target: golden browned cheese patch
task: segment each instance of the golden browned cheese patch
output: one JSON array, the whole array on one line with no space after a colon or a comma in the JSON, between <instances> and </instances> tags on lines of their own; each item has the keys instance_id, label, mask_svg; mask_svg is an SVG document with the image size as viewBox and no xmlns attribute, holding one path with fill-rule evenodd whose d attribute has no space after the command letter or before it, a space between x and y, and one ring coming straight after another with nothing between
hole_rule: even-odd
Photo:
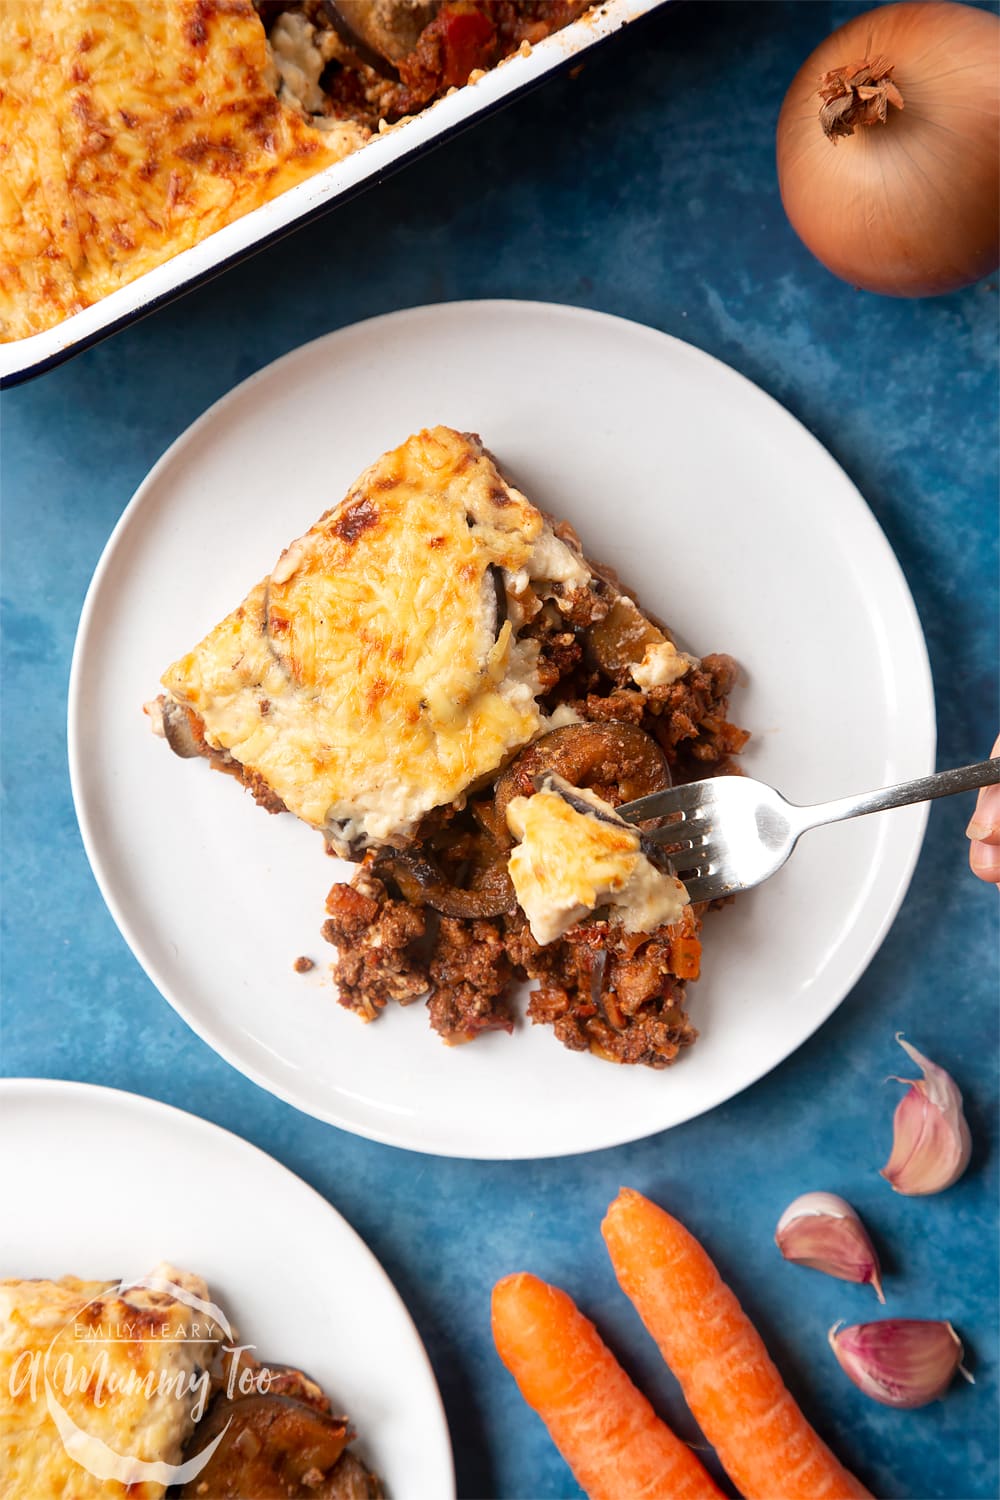
<instances>
[{"instance_id":1,"label":"golden browned cheese patch","mask_svg":"<svg viewBox=\"0 0 1000 1500\"><path fill-rule=\"evenodd\" d=\"M554 537L539 511L505 482L478 440L440 426L416 435L365 471L343 502L283 552L272 573L196 647L168 670L162 681L171 696L200 715L207 744L227 753L274 792L291 812L328 834L338 848L406 838L426 811L452 802L548 725L538 706L537 644L518 637L505 611L516 580L530 576L578 585L590 577L578 555Z\"/></svg>"},{"instance_id":2,"label":"golden browned cheese patch","mask_svg":"<svg viewBox=\"0 0 1000 1500\"><path fill-rule=\"evenodd\" d=\"M0 0L0 341L12 341L53 326L363 144L369 132L350 121L320 132L274 96L263 24L249 0Z\"/></svg>"},{"instance_id":3,"label":"golden browned cheese patch","mask_svg":"<svg viewBox=\"0 0 1000 1500\"><path fill-rule=\"evenodd\" d=\"M131 1289L122 1293L116 1283L85 1281L69 1276L57 1280L0 1280L0 1492L6 1500L160 1500L167 1486L133 1463L177 1466L209 1393L207 1371L224 1331L215 1322L165 1290ZM163 1266L154 1274L204 1301L209 1294L201 1278ZM126 1464L132 1480L99 1476L101 1446ZM69 1423L79 1430L80 1438L67 1436ZM56 1415L64 1425L65 1434L56 1426Z\"/></svg>"},{"instance_id":4,"label":"golden browned cheese patch","mask_svg":"<svg viewBox=\"0 0 1000 1500\"><path fill-rule=\"evenodd\" d=\"M515 797L507 807L507 823L519 842L507 864L520 906L528 917L532 935L541 946L557 939L582 918L605 904L627 931L649 932L679 920L687 903L685 886L673 876L654 868L643 851L638 829L619 819L613 808L590 790L573 787L551 772L544 786L531 797Z\"/></svg>"}]
</instances>

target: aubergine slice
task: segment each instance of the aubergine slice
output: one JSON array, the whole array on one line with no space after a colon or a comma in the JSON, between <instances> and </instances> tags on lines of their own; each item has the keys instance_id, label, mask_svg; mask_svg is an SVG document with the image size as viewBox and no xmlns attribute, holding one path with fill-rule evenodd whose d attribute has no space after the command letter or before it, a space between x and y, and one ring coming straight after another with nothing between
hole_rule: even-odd
<instances>
[{"instance_id":1,"label":"aubergine slice","mask_svg":"<svg viewBox=\"0 0 1000 1500\"><path fill-rule=\"evenodd\" d=\"M633 665L640 663L648 647L664 643L666 637L639 609L627 595L619 594L604 617L588 626L584 634L589 657L608 675L617 680Z\"/></svg>"},{"instance_id":2,"label":"aubergine slice","mask_svg":"<svg viewBox=\"0 0 1000 1500\"><path fill-rule=\"evenodd\" d=\"M671 781L666 759L658 744L639 727L623 723L579 723L558 728L536 740L518 755L496 783L495 804L499 823L505 824L507 804L515 797L534 793L536 777L553 771L573 786L600 789L614 803L626 802L670 787Z\"/></svg>"},{"instance_id":3,"label":"aubergine slice","mask_svg":"<svg viewBox=\"0 0 1000 1500\"><path fill-rule=\"evenodd\" d=\"M464 919L487 917L513 912L516 907L516 896L507 871L505 851L480 873L476 885L468 887L454 886L429 856L400 851L388 856L379 857L374 866L374 873L381 878L388 877L394 881L404 898L412 904L429 907L446 916Z\"/></svg>"},{"instance_id":4,"label":"aubergine slice","mask_svg":"<svg viewBox=\"0 0 1000 1500\"><path fill-rule=\"evenodd\" d=\"M423 30L434 17L440 7L440 0L322 0L323 13L333 27L362 60L388 76L393 76L396 65L413 51Z\"/></svg>"},{"instance_id":5,"label":"aubergine slice","mask_svg":"<svg viewBox=\"0 0 1000 1500\"><path fill-rule=\"evenodd\" d=\"M346 1447L353 1435L347 1420L286 1394L257 1393L231 1399L220 1391L192 1437L186 1456L190 1458L221 1433L225 1434L203 1470L178 1492L182 1500L300 1500L382 1500L382 1485Z\"/></svg>"}]
</instances>

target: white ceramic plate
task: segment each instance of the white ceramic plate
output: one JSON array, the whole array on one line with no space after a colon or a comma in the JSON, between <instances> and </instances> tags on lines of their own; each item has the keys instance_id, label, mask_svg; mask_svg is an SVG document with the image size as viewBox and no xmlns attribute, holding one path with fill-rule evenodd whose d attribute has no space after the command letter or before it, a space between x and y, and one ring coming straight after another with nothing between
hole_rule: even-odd
<instances>
[{"instance_id":1,"label":"white ceramic plate","mask_svg":"<svg viewBox=\"0 0 1000 1500\"><path fill-rule=\"evenodd\" d=\"M419 308L355 325L299 349L236 388L176 442L142 484L111 538L84 607L70 683L70 768L83 838L102 892L123 934L154 983L201 1036L249 1077L308 1112L362 1135L425 1151L475 1157L542 1156L584 1151L644 1136L703 1112L753 1082L796 1048L832 1013L877 949L905 892L923 835L925 809L907 809L811 833L779 876L706 924L703 980L689 993L700 1042L668 1072L621 1068L562 1049L548 1028L526 1026L448 1050L429 1029L422 1007L392 1007L370 1027L336 1005L319 935L326 889L342 872L307 826L260 812L234 781L176 757L150 734L141 705L156 693L160 672L225 614L372 459L424 424L476 430L537 504L573 521L590 555L609 562L695 651L729 650L745 667L731 712L754 732L745 767L798 801L821 800L927 772L934 763L934 713L927 655L912 600L891 549L857 491L825 451L788 413L739 375L697 350L646 328L592 312L533 303L485 302ZM318 960L310 976L292 972L298 954Z\"/></svg>"},{"instance_id":2,"label":"white ceramic plate","mask_svg":"<svg viewBox=\"0 0 1000 1500\"><path fill-rule=\"evenodd\" d=\"M142 1277L164 1260L205 1277L214 1299L261 1358L299 1366L311 1374L350 1417L358 1432L357 1453L382 1476L389 1495L400 1500L449 1500L456 1491L447 1425L430 1363L404 1305L374 1256L340 1215L314 1191L269 1156L214 1125L159 1103L115 1090L48 1080L0 1080L0 1175L6 1200L19 1206L0 1220L0 1276Z\"/></svg>"}]
</instances>

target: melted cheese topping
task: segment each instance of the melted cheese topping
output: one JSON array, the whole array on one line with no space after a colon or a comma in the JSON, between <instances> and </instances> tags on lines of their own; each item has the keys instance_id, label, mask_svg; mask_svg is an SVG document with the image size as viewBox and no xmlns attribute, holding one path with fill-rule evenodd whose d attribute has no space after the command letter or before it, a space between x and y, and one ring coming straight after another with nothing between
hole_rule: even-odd
<instances>
[{"instance_id":1,"label":"melted cheese topping","mask_svg":"<svg viewBox=\"0 0 1000 1500\"><path fill-rule=\"evenodd\" d=\"M507 825L520 842L509 857L508 868L515 891L536 942L543 946L562 936L574 924L599 907L610 906L612 918L630 932L649 932L679 920L687 903L687 890L678 879L657 869L641 850L639 831L619 818L610 804L588 790L573 787L551 772L534 796L513 798L507 808Z\"/></svg>"},{"instance_id":2,"label":"melted cheese topping","mask_svg":"<svg viewBox=\"0 0 1000 1500\"><path fill-rule=\"evenodd\" d=\"M340 851L405 838L428 810L454 802L516 749L550 726L534 700L540 689L535 642L517 639L509 619L500 624L497 598L520 572L557 574L556 584L590 577L578 555L552 535L540 512L505 482L477 440L440 426L411 438L364 473L345 500L285 551L271 574L195 648L162 677L170 696L200 714L209 746L227 752L275 792L288 810L324 832Z\"/></svg>"},{"instance_id":3,"label":"melted cheese topping","mask_svg":"<svg viewBox=\"0 0 1000 1500\"><path fill-rule=\"evenodd\" d=\"M136 1291L117 1296L117 1284L65 1277L60 1280L0 1280L0 1488L6 1500L106 1500L128 1495L131 1500L160 1500L166 1486L143 1478L130 1484L96 1477L71 1457L49 1411L45 1375L60 1407L78 1428L123 1457L176 1466L207 1398L207 1371L222 1333L215 1324L166 1292ZM161 1266L155 1273L207 1301L208 1293L201 1279Z\"/></svg>"},{"instance_id":4,"label":"melted cheese topping","mask_svg":"<svg viewBox=\"0 0 1000 1500\"><path fill-rule=\"evenodd\" d=\"M3 0L0 10L0 342L18 339L59 322L362 145L369 131L349 121L319 131L276 97L264 29L251 0Z\"/></svg>"}]
</instances>

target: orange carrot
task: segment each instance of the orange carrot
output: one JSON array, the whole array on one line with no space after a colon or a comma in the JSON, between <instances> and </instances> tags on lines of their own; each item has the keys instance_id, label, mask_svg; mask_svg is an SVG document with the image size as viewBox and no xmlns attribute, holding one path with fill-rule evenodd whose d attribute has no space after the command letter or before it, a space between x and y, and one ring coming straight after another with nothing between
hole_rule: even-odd
<instances>
[{"instance_id":1,"label":"orange carrot","mask_svg":"<svg viewBox=\"0 0 1000 1500\"><path fill-rule=\"evenodd\" d=\"M700 959L702 946L700 940L694 936L686 935L674 939L670 945L670 959L672 970L677 977L693 980L697 980L700 972Z\"/></svg>"},{"instance_id":2,"label":"orange carrot","mask_svg":"<svg viewBox=\"0 0 1000 1500\"><path fill-rule=\"evenodd\" d=\"M593 1324L583 1316L566 1293L527 1273L506 1276L494 1288L492 1302L492 1332L500 1358L514 1377L526 1401L541 1416L559 1450L591 1500L721 1500L721 1492L688 1447L659 1418L605 1346Z\"/></svg>"},{"instance_id":3,"label":"orange carrot","mask_svg":"<svg viewBox=\"0 0 1000 1500\"><path fill-rule=\"evenodd\" d=\"M602 1228L617 1277L680 1383L691 1410L745 1500L871 1500L870 1493L842 1467L809 1424L785 1387L757 1332L700 1244L679 1222L637 1192L624 1188L610 1207Z\"/></svg>"}]
</instances>

